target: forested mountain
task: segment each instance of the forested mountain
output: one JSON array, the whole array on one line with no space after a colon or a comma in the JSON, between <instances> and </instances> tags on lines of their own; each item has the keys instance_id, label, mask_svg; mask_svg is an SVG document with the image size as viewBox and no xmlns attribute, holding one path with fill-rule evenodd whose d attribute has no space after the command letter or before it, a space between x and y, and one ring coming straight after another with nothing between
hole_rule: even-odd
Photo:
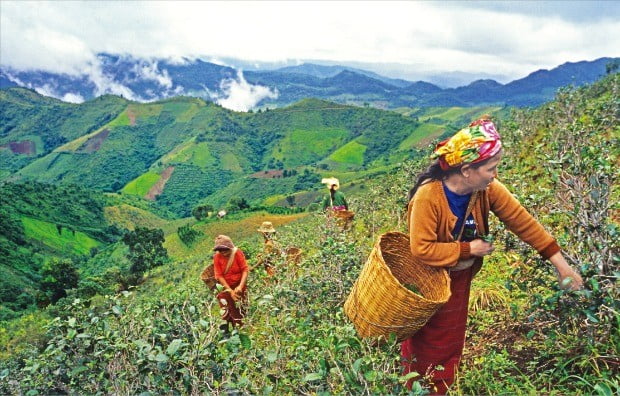
<instances>
[{"instance_id":1,"label":"forested mountain","mask_svg":"<svg viewBox=\"0 0 620 396\"><path fill-rule=\"evenodd\" d=\"M182 63L174 63L164 59L142 59L110 54L98 54L98 63L91 71L96 69L96 75L71 76L40 71L25 71L6 68L0 69L0 89L16 85L35 89L39 92L69 101L89 100L106 93L111 93L138 101L150 101L183 95L214 101L222 100L230 95L230 85L250 84L246 89L259 86L264 88L259 92L250 92L255 98L251 106L258 108L287 106L304 98L313 97L344 104L368 104L373 107L384 108L432 106L484 106L488 105L535 106L551 99L559 87L570 85L578 86L596 81L605 75L609 64L618 64L619 58L604 58L560 65L550 70L538 70L525 77L504 85L493 81L475 81L465 86L443 89L427 82L419 81L415 82L389 78L361 69L342 66L326 66L306 64L273 70L248 70L244 71L199 60L186 60Z\"/></svg>"},{"instance_id":2,"label":"forested mountain","mask_svg":"<svg viewBox=\"0 0 620 396\"><path fill-rule=\"evenodd\" d=\"M11 88L0 91L0 107L5 121L0 130L0 170L3 180L30 180L53 183L72 184L107 192L121 192L148 198L182 216L187 216L199 201L223 206L232 196L243 195L248 201L255 202L276 194L288 194L319 187L320 173L357 172L395 165L414 154L420 145L456 128L456 122L475 113L508 111L498 108L454 109L448 117L430 108L406 115L367 107L354 107L313 99L305 99L286 108L247 113L233 112L218 105L195 98L182 97L149 103L139 103L116 97L104 96L79 105L63 103L21 88ZM426 113L432 114L432 122L421 126Z\"/></svg>"}]
</instances>

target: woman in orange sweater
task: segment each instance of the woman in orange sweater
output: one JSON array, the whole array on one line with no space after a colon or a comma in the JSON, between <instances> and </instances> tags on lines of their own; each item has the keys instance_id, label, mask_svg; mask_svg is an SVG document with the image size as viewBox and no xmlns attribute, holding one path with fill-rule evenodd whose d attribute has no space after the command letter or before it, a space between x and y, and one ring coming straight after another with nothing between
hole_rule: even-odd
<instances>
[{"instance_id":1,"label":"woman in orange sweater","mask_svg":"<svg viewBox=\"0 0 620 396\"><path fill-rule=\"evenodd\" d=\"M229 326L242 325L242 320L245 315L245 307L247 294L246 287L246 283L249 270L243 252L235 246L230 238L225 235L218 235L215 240L213 261L214 265L214 278L225 288L217 296L218 302L223 311L222 319L227 322L220 327L227 333L229 330Z\"/></svg>"},{"instance_id":2,"label":"woman in orange sweater","mask_svg":"<svg viewBox=\"0 0 620 396\"><path fill-rule=\"evenodd\" d=\"M464 345L469 295L472 277L481 269L483 257L493 252L493 244L482 239L489 234L488 223L489 212L493 212L506 226L522 240L530 245L556 267L561 284L577 289L582 287L582 278L566 262L555 239L526 210L500 182L495 179L502 154L502 147L500 137L493 123L485 116L460 131L450 138L438 144L433 156L437 160L419 178L409 194L408 218L411 249L414 256L429 265L448 268L451 281L451 296L447 303L412 337L402 342L401 349L405 374L414 371L431 378L437 394L445 394L454 380Z\"/></svg>"}]
</instances>

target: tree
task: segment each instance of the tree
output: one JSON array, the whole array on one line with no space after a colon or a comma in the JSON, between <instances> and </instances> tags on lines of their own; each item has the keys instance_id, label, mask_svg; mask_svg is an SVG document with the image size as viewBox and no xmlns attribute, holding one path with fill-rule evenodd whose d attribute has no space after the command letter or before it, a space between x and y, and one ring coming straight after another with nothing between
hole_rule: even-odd
<instances>
[{"instance_id":1,"label":"tree","mask_svg":"<svg viewBox=\"0 0 620 396\"><path fill-rule=\"evenodd\" d=\"M616 72L617 72L620 67L620 61L616 60L613 61L606 64L606 74L612 74Z\"/></svg>"},{"instance_id":2,"label":"tree","mask_svg":"<svg viewBox=\"0 0 620 396\"><path fill-rule=\"evenodd\" d=\"M150 269L164 264L168 258L167 250L163 247L164 237L164 232L160 229L152 229L137 227L134 231L130 231L125 234L122 241L129 247L129 253L128 258L132 264L130 270L133 274L140 275Z\"/></svg>"},{"instance_id":3,"label":"tree","mask_svg":"<svg viewBox=\"0 0 620 396\"><path fill-rule=\"evenodd\" d=\"M286 200L289 206L294 206L295 204L295 196L293 195L288 195L286 198Z\"/></svg>"},{"instance_id":4,"label":"tree","mask_svg":"<svg viewBox=\"0 0 620 396\"><path fill-rule=\"evenodd\" d=\"M228 207L230 211L241 210L249 208L250 206L246 200L245 198L239 197L234 197L229 200Z\"/></svg>"},{"instance_id":5,"label":"tree","mask_svg":"<svg viewBox=\"0 0 620 396\"><path fill-rule=\"evenodd\" d=\"M69 259L51 259L48 263L44 264L40 272L42 278L41 285L41 289L45 294L49 296L50 301L53 303L66 296L66 290L77 287L79 279L79 275L75 263Z\"/></svg>"},{"instance_id":6,"label":"tree","mask_svg":"<svg viewBox=\"0 0 620 396\"><path fill-rule=\"evenodd\" d=\"M194 208L192 212L192 215L199 221L208 217L209 213L214 211L213 205L207 204L205 205L200 205Z\"/></svg>"},{"instance_id":7,"label":"tree","mask_svg":"<svg viewBox=\"0 0 620 396\"><path fill-rule=\"evenodd\" d=\"M200 232L194 229L189 225L180 226L177 230L178 235L181 240L185 245L190 246L201 234Z\"/></svg>"}]
</instances>

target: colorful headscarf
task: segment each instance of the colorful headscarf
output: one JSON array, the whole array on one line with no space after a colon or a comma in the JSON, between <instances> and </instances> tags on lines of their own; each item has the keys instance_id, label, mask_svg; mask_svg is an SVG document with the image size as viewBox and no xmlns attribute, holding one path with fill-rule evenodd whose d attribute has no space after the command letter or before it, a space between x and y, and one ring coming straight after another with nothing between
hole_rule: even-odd
<instances>
[{"instance_id":1,"label":"colorful headscarf","mask_svg":"<svg viewBox=\"0 0 620 396\"><path fill-rule=\"evenodd\" d=\"M439 158L440 165L443 170L447 170L464 164L480 162L497 154L500 150L502 146L499 133L497 131L493 122L486 118L482 118L473 122L467 127L460 130L454 136L439 143L431 157L432 159Z\"/></svg>"}]
</instances>

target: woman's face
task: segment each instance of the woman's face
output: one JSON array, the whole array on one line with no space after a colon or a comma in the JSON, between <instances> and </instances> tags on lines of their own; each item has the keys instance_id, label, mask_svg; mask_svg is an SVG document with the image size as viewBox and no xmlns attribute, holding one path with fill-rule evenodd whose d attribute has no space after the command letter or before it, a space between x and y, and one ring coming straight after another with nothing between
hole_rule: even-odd
<instances>
[{"instance_id":1,"label":"woman's face","mask_svg":"<svg viewBox=\"0 0 620 396\"><path fill-rule=\"evenodd\" d=\"M471 186L474 191L478 191L485 190L491 183L497 175L497 168L501 160L501 152L500 152L485 163L479 167L470 167L467 176L467 184Z\"/></svg>"},{"instance_id":2,"label":"woman's face","mask_svg":"<svg viewBox=\"0 0 620 396\"><path fill-rule=\"evenodd\" d=\"M229 249L220 249L222 250L218 250L221 255L225 257L229 257L231 253L231 250Z\"/></svg>"}]
</instances>

